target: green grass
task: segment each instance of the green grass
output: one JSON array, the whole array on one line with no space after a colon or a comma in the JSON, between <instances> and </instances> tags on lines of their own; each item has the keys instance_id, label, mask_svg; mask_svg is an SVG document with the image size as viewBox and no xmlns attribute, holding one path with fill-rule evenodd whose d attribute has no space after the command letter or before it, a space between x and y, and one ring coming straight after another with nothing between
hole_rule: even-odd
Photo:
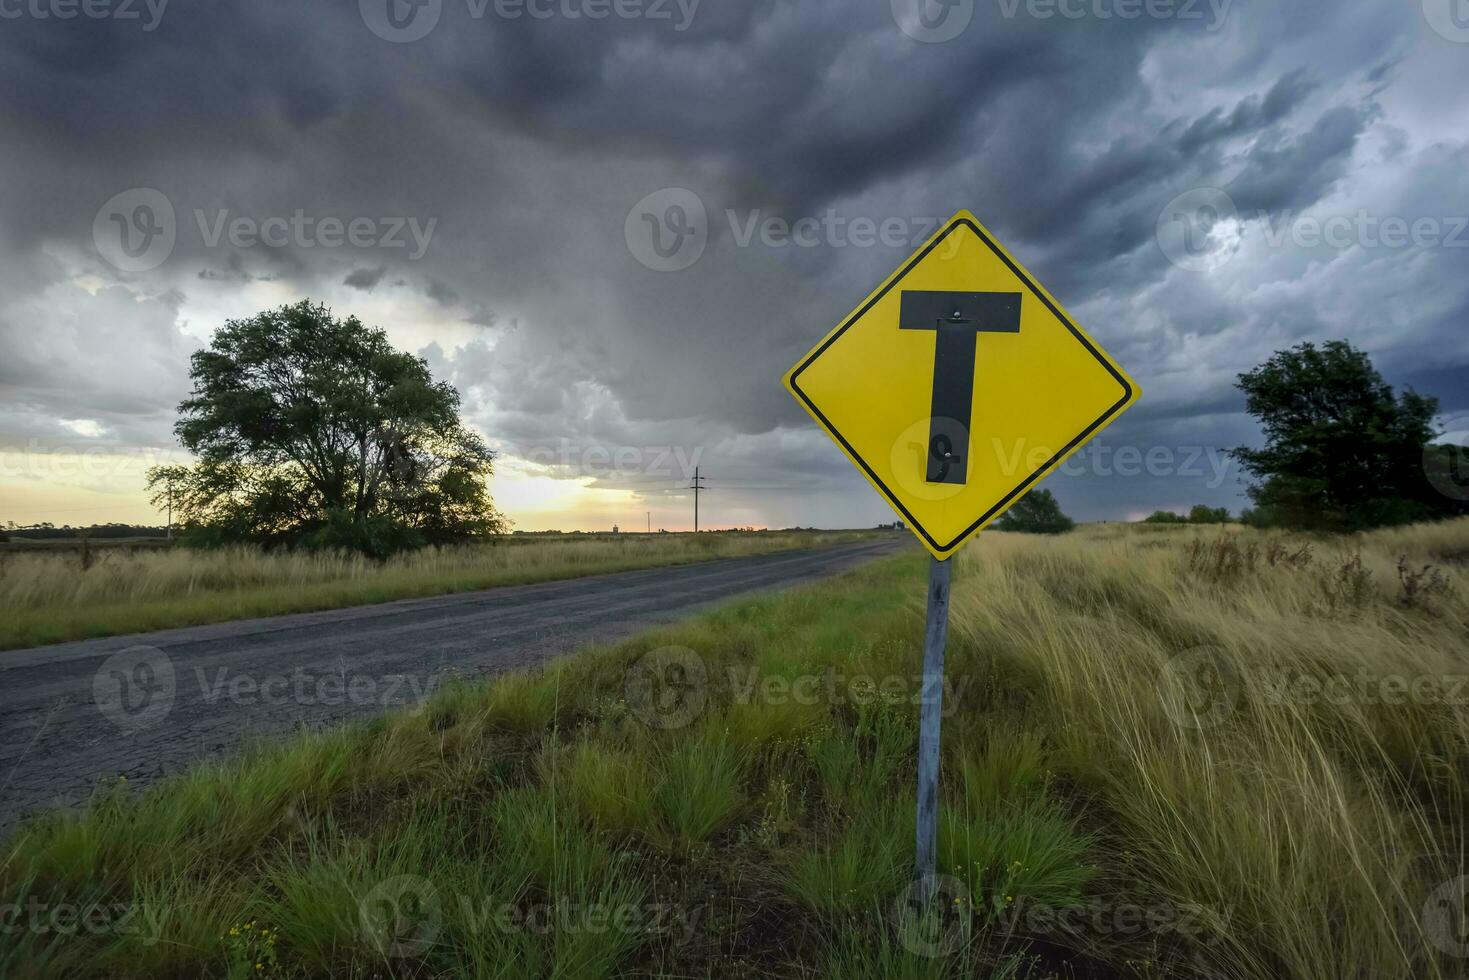
<instances>
[{"instance_id":1,"label":"green grass","mask_svg":"<svg viewBox=\"0 0 1469 980\"><path fill-rule=\"evenodd\" d=\"M637 751L612 747L592 741L583 741L566 749L549 765L543 766L543 778L556 783L563 800L572 810L598 829L616 834L651 833L656 826L658 797L656 781L648 770L646 754Z\"/></svg>"},{"instance_id":2,"label":"green grass","mask_svg":"<svg viewBox=\"0 0 1469 980\"><path fill-rule=\"evenodd\" d=\"M743 802L739 782L739 766L733 749L721 742L700 739L679 745L668 753L658 776L657 805L664 827L672 837L676 849L683 850L706 840L729 824L736 816Z\"/></svg>"},{"instance_id":3,"label":"green grass","mask_svg":"<svg viewBox=\"0 0 1469 980\"><path fill-rule=\"evenodd\" d=\"M913 807L902 805L897 799L889 799L861 814L835 843L820 844L794 858L785 878L787 889L803 906L833 921L883 907L901 892L913 859Z\"/></svg>"},{"instance_id":4,"label":"green grass","mask_svg":"<svg viewBox=\"0 0 1469 980\"><path fill-rule=\"evenodd\" d=\"M0 621L0 650L72 640L291 613L298 613L716 559L830 545L871 537L872 531L812 533L750 532L511 539L503 542L427 549L378 563L357 556L332 553L268 553L248 547L203 552L190 549L105 549L83 561L79 554L56 548L0 552L0 605L7 613Z\"/></svg>"},{"instance_id":5,"label":"green grass","mask_svg":"<svg viewBox=\"0 0 1469 980\"><path fill-rule=\"evenodd\" d=\"M986 534L955 568L939 843L941 900L922 915L910 903L916 690L926 560L904 555L810 587L735 603L692 621L526 673L441 689L427 708L256 749L138 793L109 785L85 812L44 815L13 835L0 853L0 908L102 910L102 929L67 933L26 923L0 940L0 975L8 977L913 977L1175 977L1457 980L1465 963L1445 951L1458 933L1442 888L1466 871L1469 706L1455 701L1271 700L1274 672L1462 676L1469 576L1447 556L1469 554L1469 521L1314 543L1313 562L1268 562L1279 536L1243 531L1089 529L1055 540ZM700 705L679 728L646 723L647 698L629 697L629 669L653 649L691 649L705 667ZM1233 682L1233 698L1216 717L1199 691L1180 687L1177 659L1201 646ZM1443 565L1444 589L1408 596L1394 569L1400 556ZM1358 566L1369 574L1345 602L1331 584ZM819 676L821 696L804 704L791 682ZM891 680L885 696L856 680Z\"/></svg>"}]
</instances>

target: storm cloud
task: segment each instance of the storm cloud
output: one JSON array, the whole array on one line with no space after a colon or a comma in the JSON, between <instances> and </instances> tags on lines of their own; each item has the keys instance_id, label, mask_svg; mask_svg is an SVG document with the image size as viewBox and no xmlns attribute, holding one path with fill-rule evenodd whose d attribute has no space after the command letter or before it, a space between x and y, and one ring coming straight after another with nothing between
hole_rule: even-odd
<instances>
[{"instance_id":1,"label":"storm cloud","mask_svg":"<svg viewBox=\"0 0 1469 980\"><path fill-rule=\"evenodd\" d=\"M680 500L693 459L714 488L705 505L715 524L869 524L888 512L779 386L779 375L955 209L972 209L1143 385L1145 400L1051 486L1078 518L1122 518L1160 508L1243 503L1239 473L1212 463L1222 448L1258 438L1231 382L1274 350L1303 340L1347 337L1371 352L1389 378L1441 396L1447 416L1469 412L1469 218L1469 45L1427 0L1333 3L915 0L463 0L137 4L64 19L50 0L0 1L0 126L0 445L39 448L96 443L141 451L170 446L174 406L187 390L188 357L223 321L308 296L382 326L460 388L467 414L515 472L587 479L661 503ZM1167 222L1194 220L1203 201L1213 222L1202 250L1179 255ZM1383 234L1388 218L1410 229L1402 245Z\"/></svg>"}]
</instances>

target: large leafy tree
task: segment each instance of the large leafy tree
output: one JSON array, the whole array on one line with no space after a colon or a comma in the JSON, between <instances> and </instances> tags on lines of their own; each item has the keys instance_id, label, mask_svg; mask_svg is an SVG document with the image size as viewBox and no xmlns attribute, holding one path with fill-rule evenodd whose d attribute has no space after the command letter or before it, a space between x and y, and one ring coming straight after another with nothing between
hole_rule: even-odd
<instances>
[{"instance_id":1,"label":"large leafy tree","mask_svg":"<svg viewBox=\"0 0 1469 980\"><path fill-rule=\"evenodd\" d=\"M1073 521L1063 513L1058 502L1048 489L1034 489L1025 494L995 522L994 527L998 530L1048 534L1057 534L1069 531L1075 526Z\"/></svg>"},{"instance_id":2,"label":"large leafy tree","mask_svg":"<svg viewBox=\"0 0 1469 980\"><path fill-rule=\"evenodd\" d=\"M1240 447L1230 451L1258 481L1248 491L1256 506L1254 520L1294 527L1347 530L1400 523L1462 512L1463 503L1435 490L1424 472L1431 458L1437 400L1409 390L1397 394L1372 365L1369 356L1345 341L1329 341L1318 347L1308 342L1274 354L1266 363L1238 377L1249 412L1258 418L1266 439L1260 449Z\"/></svg>"},{"instance_id":3,"label":"large leafy tree","mask_svg":"<svg viewBox=\"0 0 1469 980\"><path fill-rule=\"evenodd\" d=\"M1222 524L1229 522L1229 512L1225 507L1211 508L1204 504L1196 504L1191 509L1187 519L1189 523L1198 524Z\"/></svg>"},{"instance_id":4,"label":"large leafy tree","mask_svg":"<svg viewBox=\"0 0 1469 980\"><path fill-rule=\"evenodd\" d=\"M226 323L191 361L192 395L182 402L175 432L183 446L199 456L197 465L155 467L148 475L156 503L171 500L185 528L204 540L341 546L378 554L424 543L443 543L504 529L504 521L494 508L486 486L494 454L459 418L459 396L450 384L434 381L424 360L394 349L381 329L367 327L354 316L338 320L325 305L303 302Z\"/></svg>"}]
</instances>

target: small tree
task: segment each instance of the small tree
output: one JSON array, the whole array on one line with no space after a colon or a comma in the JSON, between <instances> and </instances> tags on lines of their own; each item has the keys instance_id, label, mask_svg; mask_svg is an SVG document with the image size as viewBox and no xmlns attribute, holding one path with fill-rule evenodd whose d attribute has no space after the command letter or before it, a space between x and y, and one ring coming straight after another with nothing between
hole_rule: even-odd
<instances>
[{"instance_id":1,"label":"small tree","mask_svg":"<svg viewBox=\"0 0 1469 980\"><path fill-rule=\"evenodd\" d=\"M1181 515L1174 512L1168 511L1158 510L1143 519L1143 523L1156 524L1178 524L1185 523L1187 519Z\"/></svg>"},{"instance_id":2,"label":"small tree","mask_svg":"<svg viewBox=\"0 0 1469 980\"><path fill-rule=\"evenodd\" d=\"M352 548L377 556L425 543L440 543L503 530L504 522L491 503L486 484L494 456L480 437L460 422L458 394L450 384L434 382L423 359L393 349L381 329L365 327L355 316L340 321L324 306L304 301L247 319L228 321L192 360L193 395L182 403L175 431L183 445L200 457L196 466L156 466L147 474L155 505L172 503L177 517L194 539Z\"/></svg>"},{"instance_id":3,"label":"small tree","mask_svg":"<svg viewBox=\"0 0 1469 980\"><path fill-rule=\"evenodd\" d=\"M1229 521L1229 514L1227 508L1211 508L1203 504L1193 505L1188 517L1188 522L1196 524L1221 524Z\"/></svg>"},{"instance_id":4,"label":"small tree","mask_svg":"<svg viewBox=\"0 0 1469 980\"><path fill-rule=\"evenodd\" d=\"M1058 534L1074 529L1075 523L1063 513L1053 494L1047 489L1033 489L1023 496L995 522L994 527L999 530L1047 534Z\"/></svg>"},{"instance_id":5,"label":"small tree","mask_svg":"<svg viewBox=\"0 0 1469 980\"><path fill-rule=\"evenodd\" d=\"M1347 530L1399 523L1464 512L1464 504L1433 490L1424 472L1426 447L1435 435L1432 424L1438 401L1408 390L1398 395L1375 370L1368 356L1345 341L1329 341L1319 348L1308 342L1273 355L1265 364L1238 377L1248 411L1259 419L1267 441L1261 449L1237 448L1230 452L1258 481L1248 491L1256 506L1251 521L1295 527Z\"/></svg>"}]
</instances>

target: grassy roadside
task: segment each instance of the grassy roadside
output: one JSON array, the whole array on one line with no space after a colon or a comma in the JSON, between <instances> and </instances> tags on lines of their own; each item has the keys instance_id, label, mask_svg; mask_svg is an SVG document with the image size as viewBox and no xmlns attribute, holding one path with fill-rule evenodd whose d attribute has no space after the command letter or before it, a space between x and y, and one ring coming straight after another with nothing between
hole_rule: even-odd
<instances>
[{"instance_id":1,"label":"grassy roadside","mask_svg":"<svg viewBox=\"0 0 1469 980\"><path fill-rule=\"evenodd\" d=\"M216 551L101 549L84 561L77 554L13 553L0 556L0 650L71 640L290 613L304 612L512 585L857 541L872 531L809 533L756 532L606 537L428 549L379 563L358 556L337 554L269 554L249 547Z\"/></svg>"},{"instance_id":2,"label":"grassy roadside","mask_svg":"<svg viewBox=\"0 0 1469 980\"><path fill-rule=\"evenodd\" d=\"M10 977L600 977L604 976L1015 977L1431 978L1463 976L1469 716L1463 641L1469 633L1469 521L1335 540L1182 529L1095 528L1052 541L990 533L960 556L954 583L940 847L945 915L933 922L906 915L923 562L912 556L878 562L834 581L733 605L689 623L560 662L551 670L441 691L424 709L254 752L132 798L122 788L101 793L89 814L43 818L0 850L0 909L34 910L1 919L0 974Z\"/></svg>"}]
</instances>

